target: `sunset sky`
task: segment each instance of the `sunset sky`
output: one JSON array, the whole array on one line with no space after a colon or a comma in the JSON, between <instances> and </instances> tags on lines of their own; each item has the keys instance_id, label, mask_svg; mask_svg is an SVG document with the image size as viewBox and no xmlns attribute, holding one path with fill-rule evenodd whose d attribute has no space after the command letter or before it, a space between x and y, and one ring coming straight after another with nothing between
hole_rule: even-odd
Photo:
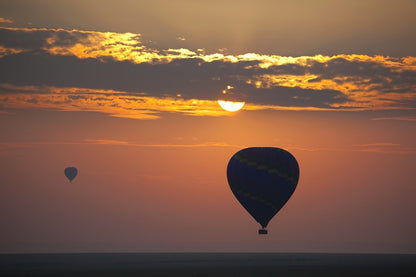
<instances>
[{"instance_id":1,"label":"sunset sky","mask_svg":"<svg viewBox=\"0 0 416 277\"><path fill-rule=\"evenodd\" d=\"M82 0L62 1L0 0L0 252L199 252L345 252L416 253L416 16L416 2L411 0L221 1L132 1ZM280 147L292 153L299 163L300 177L297 189L287 204L270 222L267 236L257 235L259 225L236 200L227 183L226 166L232 155L240 149L255 146ZM239 112L227 112L219 106L217 100L246 102ZM78 175L71 184L63 174L67 166L78 167Z\"/></svg>"}]
</instances>

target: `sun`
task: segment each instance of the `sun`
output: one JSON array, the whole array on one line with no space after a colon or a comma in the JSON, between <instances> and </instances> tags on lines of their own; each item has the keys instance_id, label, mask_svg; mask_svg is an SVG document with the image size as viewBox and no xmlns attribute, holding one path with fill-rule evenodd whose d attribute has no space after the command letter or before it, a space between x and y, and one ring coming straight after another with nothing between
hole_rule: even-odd
<instances>
[{"instance_id":1,"label":"sun","mask_svg":"<svg viewBox=\"0 0 416 277\"><path fill-rule=\"evenodd\" d=\"M245 104L245 102L238 102L228 101L218 100L218 104L225 110L231 112L235 112L241 109Z\"/></svg>"}]
</instances>

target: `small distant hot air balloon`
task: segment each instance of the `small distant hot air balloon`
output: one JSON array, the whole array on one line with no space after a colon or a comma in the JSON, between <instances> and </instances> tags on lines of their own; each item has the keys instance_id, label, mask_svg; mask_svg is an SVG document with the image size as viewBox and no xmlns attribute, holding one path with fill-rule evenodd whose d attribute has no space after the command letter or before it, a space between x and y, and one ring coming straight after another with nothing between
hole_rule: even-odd
<instances>
[{"instance_id":1,"label":"small distant hot air balloon","mask_svg":"<svg viewBox=\"0 0 416 277\"><path fill-rule=\"evenodd\" d=\"M67 167L66 169L65 167L64 173L66 177L67 177L70 182L72 182L72 180L76 177L78 172L77 168L73 167Z\"/></svg>"},{"instance_id":2,"label":"small distant hot air balloon","mask_svg":"<svg viewBox=\"0 0 416 277\"><path fill-rule=\"evenodd\" d=\"M236 198L255 220L261 225L262 229L259 230L259 234L267 234L266 228L269 222L275 215L285 204L294 192L298 182L299 176L299 167L295 158L288 152L280 148L266 147L253 147L241 150L234 154L230 160L227 167L227 178L231 189Z\"/></svg>"}]
</instances>

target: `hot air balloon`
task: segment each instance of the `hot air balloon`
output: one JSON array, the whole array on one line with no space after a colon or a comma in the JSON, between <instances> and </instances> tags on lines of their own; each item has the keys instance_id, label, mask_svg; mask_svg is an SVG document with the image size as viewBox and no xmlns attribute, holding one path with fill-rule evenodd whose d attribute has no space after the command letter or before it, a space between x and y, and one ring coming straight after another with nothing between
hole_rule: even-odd
<instances>
[{"instance_id":1,"label":"hot air balloon","mask_svg":"<svg viewBox=\"0 0 416 277\"><path fill-rule=\"evenodd\" d=\"M259 230L259 234L267 234L266 228L269 222L275 215L285 204L294 192L298 182L299 176L299 167L295 158L288 152L280 148L268 147L251 147L239 151L233 155L228 164L227 169L227 176L228 182L233 193L237 199L253 218L261 225L262 229Z\"/></svg>"},{"instance_id":2,"label":"hot air balloon","mask_svg":"<svg viewBox=\"0 0 416 277\"><path fill-rule=\"evenodd\" d=\"M67 167L66 169L65 167L64 173L66 177L67 177L70 182L72 182L72 180L76 177L78 172L77 168L73 167Z\"/></svg>"}]
</instances>

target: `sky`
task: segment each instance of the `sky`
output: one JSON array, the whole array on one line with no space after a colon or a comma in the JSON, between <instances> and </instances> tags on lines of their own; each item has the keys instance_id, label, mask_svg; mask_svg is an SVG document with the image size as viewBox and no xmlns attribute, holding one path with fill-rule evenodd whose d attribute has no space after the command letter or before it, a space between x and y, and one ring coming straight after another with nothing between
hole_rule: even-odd
<instances>
[{"instance_id":1,"label":"sky","mask_svg":"<svg viewBox=\"0 0 416 277\"><path fill-rule=\"evenodd\" d=\"M58 1L0 0L0 253L137 252L304 252L357 253L416 253L416 224L414 219L416 190L416 31L416 2L403 0L293 1L186 1L108 1L88 0ZM227 182L226 167L233 154L245 147L280 147L292 153L299 163L300 176L297 188L289 201L268 225L268 236L257 235L259 225L236 200ZM216 100L244 102L243 108L235 113L223 110ZM78 175L70 184L63 170L69 166L78 167Z\"/></svg>"}]
</instances>

